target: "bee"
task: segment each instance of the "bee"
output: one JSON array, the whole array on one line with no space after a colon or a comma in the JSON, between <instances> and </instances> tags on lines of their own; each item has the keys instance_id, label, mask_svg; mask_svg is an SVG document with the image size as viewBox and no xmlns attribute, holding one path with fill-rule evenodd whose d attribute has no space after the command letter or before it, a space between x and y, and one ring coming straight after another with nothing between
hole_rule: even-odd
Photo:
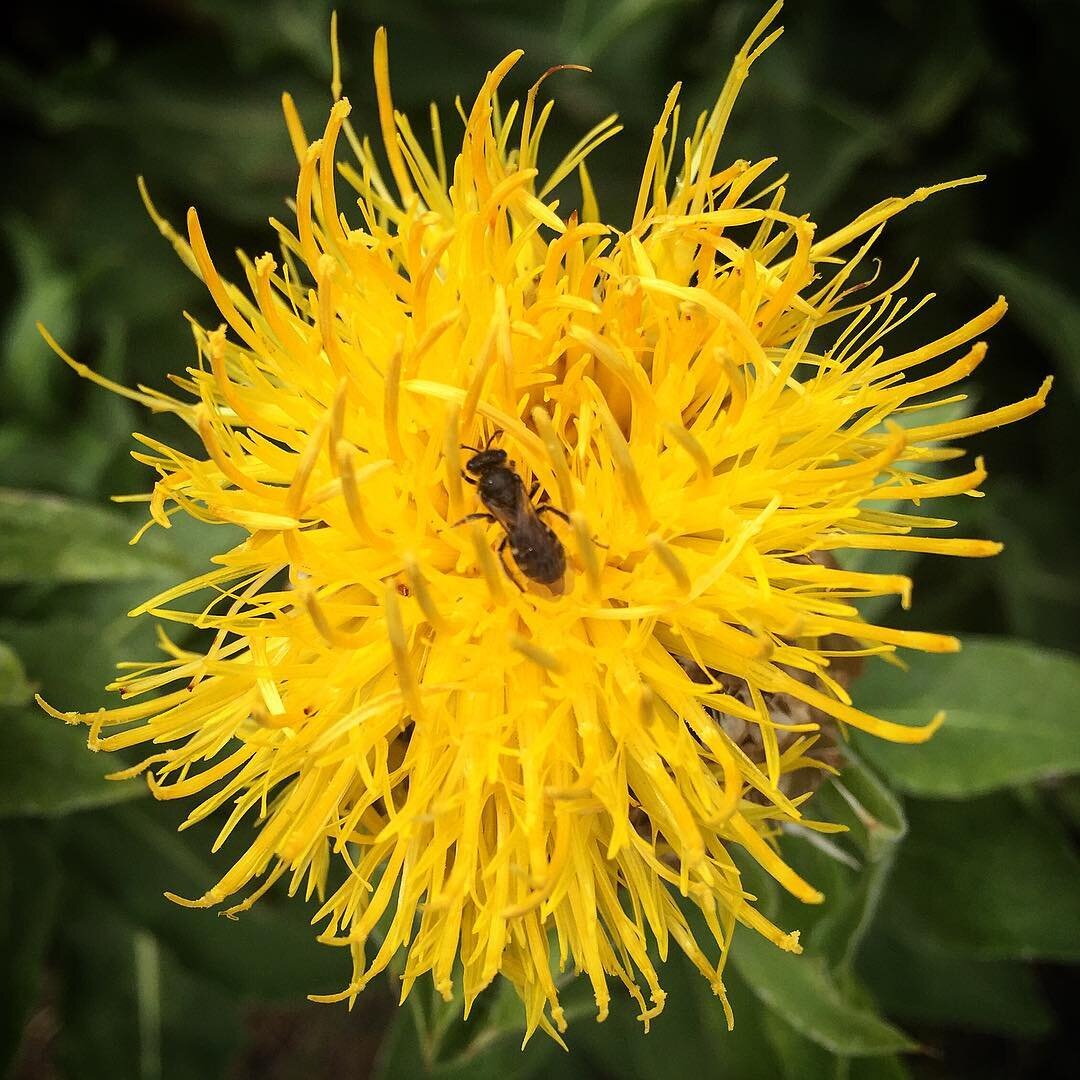
<instances>
[{"instance_id":1,"label":"bee","mask_svg":"<svg viewBox=\"0 0 1080 1080\"><path fill-rule=\"evenodd\" d=\"M537 480L528 492L506 451L491 445L503 432L496 429L482 448L465 445L461 448L474 452L461 476L475 488L486 511L469 515L455 524L476 520L497 522L506 532L498 547L500 561L507 575L520 590L525 591L506 562L505 551L508 545L514 562L527 578L540 584L553 585L561 580L566 570L565 549L556 534L542 519L543 514L553 514L568 523L569 518L563 511L544 502L535 506L533 500L541 484Z\"/></svg>"}]
</instances>

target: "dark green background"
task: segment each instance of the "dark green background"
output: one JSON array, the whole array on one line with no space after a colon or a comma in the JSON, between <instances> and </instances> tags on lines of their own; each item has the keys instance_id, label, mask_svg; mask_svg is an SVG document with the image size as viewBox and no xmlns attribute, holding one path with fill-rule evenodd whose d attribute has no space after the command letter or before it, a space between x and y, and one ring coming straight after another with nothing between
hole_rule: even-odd
<instances>
[{"instance_id":1,"label":"dark green background","mask_svg":"<svg viewBox=\"0 0 1080 1080\"><path fill-rule=\"evenodd\" d=\"M910 677L876 671L859 685L857 699L903 720L947 705L953 721L918 752L856 740L844 786L821 791L818 814L854 824L834 858L791 837L784 853L830 895L824 912L801 909L750 877L768 912L807 931L808 956L793 962L740 933L729 980L738 1026L729 1036L706 985L675 962L667 968L668 1009L645 1039L625 1007L597 1027L579 987L567 991L570 1056L540 1038L519 1054L520 1018L510 997L493 993L467 1028L419 987L411 1008L394 1009L388 979L368 989L353 1013L303 1001L347 980L345 956L313 944L302 902L273 896L236 924L168 904L161 892L200 893L227 864L207 854L211 829L175 835L181 809L149 802L140 785L102 785L103 762L27 702L33 688L64 709L95 705L117 659L152 655L152 631L122 613L163 584L198 572L223 536L192 528L127 549L134 517L108 505L109 493L145 490L151 477L128 457L133 429L183 440L179 426L86 385L50 355L32 327L41 318L76 356L121 381L161 387L195 355L181 310L214 323L210 301L145 218L134 183L139 172L171 221L195 203L220 267L234 246L261 253L296 178L277 98L290 89L312 134L321 128L329 103L328 5L290 0L146 0L102 5L18 4L8 11L0 74L4 167L0 174L0 871L0 1067L19 1077L123 1078L453 1076L679 1077L885 1078L1056 1075L1073 1051L1076 987L1069 964L1080 956L1080 878L1073 842L1080 817L1080 683L1076 522L1080 337L1074 246L1077 142L1071 117L1079 59L1072 2L791 2L784 37L757 66L734 117L727 157L778 154L790 177L788 205L831 231L870 203L942 179L986 171L987 183L940 196L893 222L880 248L888 277L923 258L911 294L934 290L940 297L894 339L926 339L961 322L1005 291L1012 306L974 386L977 407L992 408L1033 392L1048 371L1058 379L1047 410L1022 425L978 437L971 448L989 459L988 498L947 507L968 534L1006 540L1003 556L978 562L918 561L914 612L878 611L895 622L978 635L960 658L913 659ZM358 129L374 131L369 51L375 26L389 25L395 100L422 130L429 98L439 101L452 146L454 93L470 98L488 68L513 47L528 50L508 88L518 95L552 64L588 63L594 75L560 74L544 87L559 98L547 139L548 163L607 111L619 110L627 130L589 161L602 208L615 224L626 222L651 128L670 84L684 81L684 116L709 105L764 3L633 0L534 3L399 1L340 4L345 81Z\"/></svg>"}]
</instances>

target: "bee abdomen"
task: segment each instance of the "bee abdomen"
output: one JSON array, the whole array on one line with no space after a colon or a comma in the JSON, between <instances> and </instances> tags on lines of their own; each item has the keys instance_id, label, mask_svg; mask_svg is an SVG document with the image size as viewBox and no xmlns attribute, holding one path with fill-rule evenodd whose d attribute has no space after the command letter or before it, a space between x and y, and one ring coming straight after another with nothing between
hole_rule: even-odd
<instances>
[{"instance_id":1,"label":"bee abdomen","mask_svg":"<svg viewBox=\"0 0 1080 1080\"><path fill-rule=\"evenodd\" d=\"M560 580L565 573L566 567L565 552L560 541L552 534L549 543L540 548L529 546L521 546L511 543L511 553L516 564L524 575L539 584L550 585Z\"/></svg>"}]
</instances>

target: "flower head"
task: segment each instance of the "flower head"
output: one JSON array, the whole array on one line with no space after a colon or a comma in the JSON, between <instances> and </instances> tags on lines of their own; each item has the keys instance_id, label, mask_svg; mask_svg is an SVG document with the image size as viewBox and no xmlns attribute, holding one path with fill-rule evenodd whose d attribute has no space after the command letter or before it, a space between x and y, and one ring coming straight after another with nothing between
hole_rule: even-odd
<instances>
[{"instance_id":1,"label":"flower head","mask_svg":"<svg viewBox=\"0 0 1080 1080\"><path fill-rule=\"evenodd\" d=\"M970 344L1004 314L1002 300L955 331L912 352L890 352L888 333L916 311L900 295L911 274L883 287L866 280L867 255L888 219L953 182L880 203L829 237L783 206L784 178L769 179L772 163L722 160L723 128L753 61L777 38L775 5L739 52L716 106L682 135L676 86L653 132L629 229L603 223L585 165L589 152L619 131L614 116L600 123L543 179L536 162L549 109L537 91L500 112L495 91L522 54L512 53L489 74L465 119L461 149L448 166L438 112L432 108L432 151L392 105L385 34L375 38L375 74L387 174L337 99L322 137L310 145L288 96L285 114L299 164L295 228L274 221L281 253L242 261L246 289L221 278L192 209L186 242L149 211L214 298L226 325L195 331L199 363L177 380L188 400L114 387L154 409L172 411L198 433L206 454L189 455L146 437L138 457L157 471L148 524L169 528L173 513L242 526L248 535L206 574L149 600L135 612L214 631L205 651L186 651L160 635L168 659L132 668L112 685L127 700L112 711L55 714L88 723L93 748L153 745L140 766L158 799L195 799L190 822L231 806L220 836L254 826L250 847L205 895L179 903L244 910L279 879L320 898L320 940L350 946L354 977L336 998L350 1000L400 953L404 995L426 975L447 997L459 983L468 1006L501 973L523 997L528 1031L564 1029L549 943L592 983L600 1019L608 1009L610 975L625 985L647 1021L665 1002L656 966L673 941L723 996L722 969L737 922L796 952L799 938L772 925L745 895L731 849L742 848L796 897L813 904L823 898L781 860L772 838L784 822L828 829L803 815L821 724L849 725L895 741L922 742L935 728L894 725L855 708L838 673L845 659L906 649L954 651L954 638L871 625L859 615L859 598L910 592L906 576L847 570L827 553L861 548L991 556L998 544L921 535L952 524L912 513L925 499L978 491L983 465L946 475L931 467L960 455L941 444L1033 413L1048 392L980 416L900 427L892 418L933 405L984 358L985 344ZM504 450L511 504L496 507L465 464L482 447ZM566 572L549 587L531 559L562 553ZM581 203L568 210L551 193L578 174ZM355 190L356 209L340 210L334 170ZM171 605L199 591L210 595L198 616ZM707 940L691 930L687 905L699 909ZM356 163L337 163L344 138Z\"/></svg>"}]
</instances>

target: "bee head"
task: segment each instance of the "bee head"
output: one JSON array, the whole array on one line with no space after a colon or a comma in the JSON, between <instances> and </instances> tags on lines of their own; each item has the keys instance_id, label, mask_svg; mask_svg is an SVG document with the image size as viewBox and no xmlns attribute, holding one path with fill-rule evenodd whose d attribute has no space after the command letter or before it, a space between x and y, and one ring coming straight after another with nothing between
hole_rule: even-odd
<instances>
[{"instance_id":1,"label":"bee head","mask_svg":"<svg viewBox=\"0 0 1080 1080\"><path fill-rule=\"evenodd\" d=\"M466 464L466 468L469 473L478 476L493 469L507 466L507 452L502 449L486 449L473 455Z\"/></svg>"}]
</instances>

